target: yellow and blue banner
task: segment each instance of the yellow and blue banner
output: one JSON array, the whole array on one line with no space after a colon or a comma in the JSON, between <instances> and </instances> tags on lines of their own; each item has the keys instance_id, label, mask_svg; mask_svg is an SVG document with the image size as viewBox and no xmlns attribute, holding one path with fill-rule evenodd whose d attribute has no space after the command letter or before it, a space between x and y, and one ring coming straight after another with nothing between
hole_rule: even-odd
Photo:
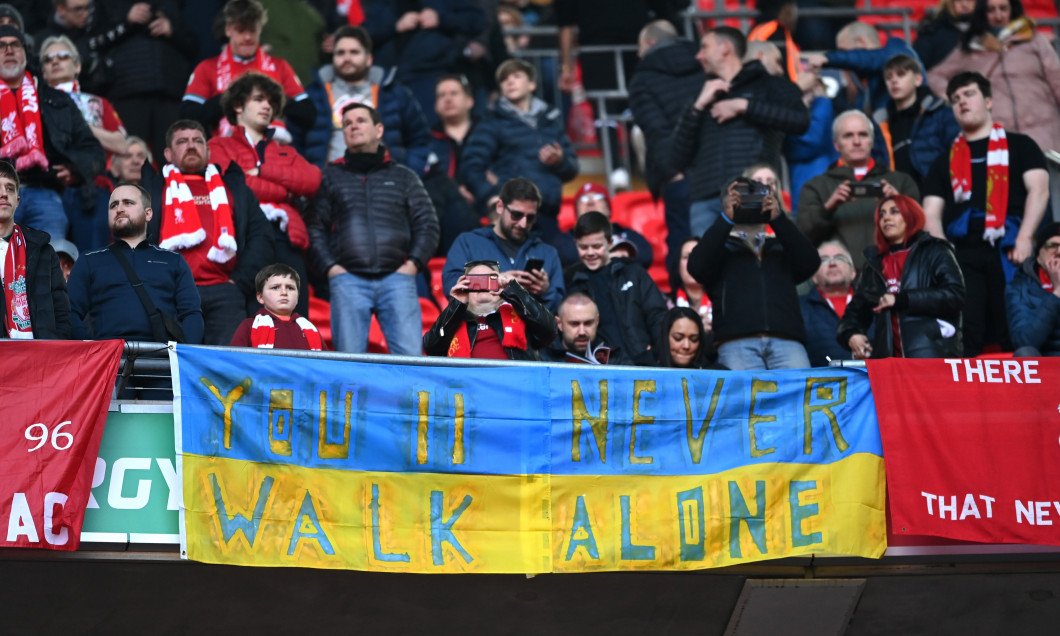
<instances>
[{"instance_id":1,"label":"yellow and blue banner","mask_svg":"<svg viewBox=\"0 0 1060 636\"><path fill-rule=\"evenodd\" d=\"M798 555L835 554L880 557L886 547L883 458L873 399L864 371L833 369L768 372L719 372L548 365L498 368L406 366L292 358L178 346L173 354L177 456L183 483L181 518L182 556L205 562L265 566L297 566L403 572L520 573L708 568Z\"/></svg>"}]
</instances>

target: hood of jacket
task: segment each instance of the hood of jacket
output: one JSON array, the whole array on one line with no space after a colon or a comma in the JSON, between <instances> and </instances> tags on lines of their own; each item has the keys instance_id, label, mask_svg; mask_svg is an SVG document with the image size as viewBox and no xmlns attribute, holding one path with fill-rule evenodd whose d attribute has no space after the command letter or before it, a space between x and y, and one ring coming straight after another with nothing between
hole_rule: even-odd
<instances>
[{"instance_id":1,"label":"hood of jacket","mask_svg":"<svg viewBox=\"0 0 1060 636\"><path fill-rule=\"evenodd\" d=\"M666 43L658 44L649 50L647 54L637 63L636 71L653 72L676 77L681 77L691 75L701 75L705 78L703 68L695 57L698 51L698 46L693 42L683 39L677 39Z\"/></svg>"}]
</instances>

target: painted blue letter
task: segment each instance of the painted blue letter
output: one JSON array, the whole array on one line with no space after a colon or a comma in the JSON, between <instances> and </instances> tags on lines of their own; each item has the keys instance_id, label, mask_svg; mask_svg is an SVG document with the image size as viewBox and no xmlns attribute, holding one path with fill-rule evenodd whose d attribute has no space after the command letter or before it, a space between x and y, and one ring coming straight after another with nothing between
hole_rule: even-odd
<instances>
[{"instance_id":1,"label":"painted blue letter","mask_svg":"<svg viewBox=\"0 0 1060 636\"><path fill-rule=\"evenodd\" d=\"M822 533L814 532L808 535L803 532L802 523L811 516L816 516L819 512L818 503L803 505L799 503L800 493L817 489L817 481L791 481L789 487L789 498L792 539L792 547L802 547L814 544L822 543Z\"/></svg>"},{"instance_id":2,"label":"painted blue letter","mask_svg":"<svg viewBox=\"0 0 1060 636\"><path fill-rule=\"evenodd\" d=\"M630 517L630 503L628 494L620 496L621 518L621 560L653 560L655 557L655 546L632 545Z\"/></svg>"},{"instance_id":3,"label":"painted blue letter","mask_svg":"<svg viewBox=\"0 0 1060 636\"><path fill-rule=\"evenodd\" d=\"M452 527L461 515L468 507L472 501L471 495L465 495L461 503L446 522L443 518L444 511L443 509L444 499L442 491L431 491L431 523L432 557L434 565L444 565L444 558L442 550L442 542L448 542L468 564L474 561L469 553L464 549L452 532Z\"/></svg>"},{"instance_id":4,"label":"painted blue letter","mask_svg":"<svg viewBox=\"0 0 1060 636\"><path fill-rule=\"evenodd\" d=\"M382 550L380 534L380 513L381 505L379 502L379 491L378 484L372 483L372 498L370 503L370 507L372 515L372 525L373 555L375 560L387 562L403 562L408 563L410 560L408 553L387 553Z\"/></svg>"},{"instance_id":5,"label":"painted blue letter","mask_svg":"<svg viewBox=\"0 0 1060 636\"><path fill-rule=\"evenodd\" d=\"M328 555L334 555L334 551L329 539L320 524L319 517L312 499L312 494L307 490L299 511L295 518L287 555L292 557L300 540L304 539L317 541L324 553Z\"/></svg>"},{"instance_id":6,"label":"painted blue letter","mask_svg":"<svg viewBox=\"0 0 1060 636\"><path fill-rule=\"evenodd\" d=\"M680 530L680 561L702 561L705 557L705 509L702 486L693 489L677 493L678 518Z\"/></svg>"},{"instance_id":7,"label":"painted blue letter","mask_svg":"<svg viewBox=\"0 0 1060 636\"><path fill-rule=\"evenodd\" d=\"M243 515L238 513L230 517L227 512L218 482L216 473L209 473L208 476L210 481L223 539L226 544L230 542L236 533L241 531L252 548L274 480L271 476L265 477L259 487L257 499L253 514L253 519L249 520Z\"/></svg>"},{"instance_id":8,"label":"painted blue letter","mask_svg":"<svg viewBox=\"0 0 1060 636\"><path fill-rule=\"evenodd\" d=\"M584 548L591 559L600 559L599 554L591 524L584 501L584 496L579 495L576 502L576 507L570 535L570 541L565 560L570 561L578 546Z\"/></svg>"},{"instance_id":9,"label":"painted blue letter","mask_svg":"<svg viewBox=\"0 0 1060 636\"><path fill-rule=\"evenodd\" d=\"M740 524L741 520L746 522L751 537L762 554L767 554L765 527L766 504L765 495L765 481L755 481L756 492L755 497L758 512L754 515L751 514L737 482L728 481L730 506L730 557L735 558L742 558L742 552L740 546Z\"/></svg>"}]
</instances>

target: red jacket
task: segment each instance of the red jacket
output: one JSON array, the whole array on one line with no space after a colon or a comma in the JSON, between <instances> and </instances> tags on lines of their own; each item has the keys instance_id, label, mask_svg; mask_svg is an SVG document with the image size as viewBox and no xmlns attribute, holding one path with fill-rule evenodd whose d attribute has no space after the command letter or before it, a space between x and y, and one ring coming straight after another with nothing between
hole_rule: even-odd
<instances>
[{"instance_id":1,"label":"red jacket","mask_svg":"<svg viewBox=\"0 0 1060 636\"><path fill-rule=\"evenodd\" d=\"M272 205L283 210L288 215L287 232L292 244L301 249L308 247L308 235L301 214L289 203L298 196L313 197L321 184L321 170L306 161L293 147L270 141L265 145L265 159L259 165L257 152L247 139L243 126L233 128L231 137L215 137L209 140L210 161L219 165L224 169L234 160L246 174L257 167L260 173L256 176L246 175L246 182L260 203Z\"/></svg>"}]
</instances>

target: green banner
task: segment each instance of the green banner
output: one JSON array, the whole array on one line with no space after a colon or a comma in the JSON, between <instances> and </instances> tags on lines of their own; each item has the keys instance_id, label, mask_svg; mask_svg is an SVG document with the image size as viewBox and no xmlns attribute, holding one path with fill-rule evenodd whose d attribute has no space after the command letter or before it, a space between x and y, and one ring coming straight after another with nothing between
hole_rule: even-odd
<instances>
[{"instance_id":1,"label":"green banner","mask_svg":"<svg viewBox=\"0 0 1060 636\"><path fill-rule=\"evenodd\" d=\"M176 472L172 406L122 404L108 413L82 532L82 542L161 544L179 544L178 520L179 492L179 478Z\"/></svg>"}]
</instances>

